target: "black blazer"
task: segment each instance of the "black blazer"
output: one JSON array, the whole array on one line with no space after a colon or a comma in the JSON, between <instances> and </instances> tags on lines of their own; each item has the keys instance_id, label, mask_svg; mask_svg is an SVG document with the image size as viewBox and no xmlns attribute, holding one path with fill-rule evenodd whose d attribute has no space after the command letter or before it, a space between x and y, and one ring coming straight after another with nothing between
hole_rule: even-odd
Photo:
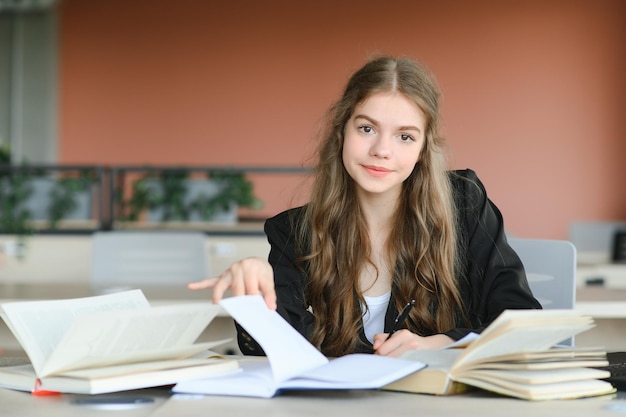
<instances>
[{"instance_id":1,"label":"black blazer","mask_svg":"<svg viewBox=\"0 0 626 417\"><path fill-rule=\"evenodd\" d=\"M461 279L459 279L460 293L464 303L465 313L471 323L471 328L463 328L460 317L457 323L458 327L444 333L457 341L471 331L480 332L505 309L541 308L539 302L533 297L520 259L507 242L501 212L488 198L484 186L472 170L450 171L455 204L459 221L459 246L462 259ZM295 265L296 253L293 224L302 218L303 206L279 214L265 221L265 232L271 247L269 261L273 268L277 299L278 313L305 337L310 338L313 328L313 315L307 308L305 289L305 277ZM263 355L263 349L237 324L239 346L243 354ZM390 331L397 313L395 307L394 290L385 317L385 333ZM361 328L357 352L372 352L372 346Z\"/></svg>"}]
</instances>

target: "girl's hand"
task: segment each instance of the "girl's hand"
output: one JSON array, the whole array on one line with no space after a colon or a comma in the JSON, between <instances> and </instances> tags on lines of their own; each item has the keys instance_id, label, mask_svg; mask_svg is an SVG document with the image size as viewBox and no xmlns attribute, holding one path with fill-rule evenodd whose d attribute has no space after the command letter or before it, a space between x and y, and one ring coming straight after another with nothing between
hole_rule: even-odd
<instances>
[{"instance_id":1,"label":"girl's hand","mask_svg":"<svg viewBox=\"0 0 626 417\"><path fill-rule=\"evenodd\" d=\"M277 309L276 302L276 295L274 287L274 283L273 270L271 266L266 260L259 258L252 257L244 259L233 264L217 278L210 278L200 281L188 284L188 288L192 290L197 290L209 288L213 289L212 301L216 304L222 299L226 290L230 289L233 296L250 295L254 295L261 294L269 308L273 310Z\"/></svg>"},{"instance_id":2,"label":"girl's hand","mask_svg":"<svg viewBox=\"0 0 626 417\"><path fill-rule=\"evenodd\" d=\"M443 334L439 334L423 337L413 333L405 329L397 331L391 338L387 339L388 333L382 333L374 335L374 343L373 345L375 353L384 356L398 357L408 350L423 349L439 349L454 342L453 339Z\"/></svg>"}]
</instances>

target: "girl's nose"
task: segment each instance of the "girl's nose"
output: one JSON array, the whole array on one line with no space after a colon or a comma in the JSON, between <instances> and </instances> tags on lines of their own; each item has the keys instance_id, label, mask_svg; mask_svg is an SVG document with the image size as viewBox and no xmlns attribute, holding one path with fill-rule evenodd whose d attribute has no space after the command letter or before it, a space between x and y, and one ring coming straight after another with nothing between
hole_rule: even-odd
<instances>
[{"instance_id":1,"label":"girl's nose","mask_svg":"<svg viewBox=\"0 0 626 417\"><path fill-rule=\"evenodd\" d=\"M391 139L385 135L380 135L371 146L370 153L373 157L374 156L381 158L388 158L391 154Z\"/></svg>"}]
</instances>

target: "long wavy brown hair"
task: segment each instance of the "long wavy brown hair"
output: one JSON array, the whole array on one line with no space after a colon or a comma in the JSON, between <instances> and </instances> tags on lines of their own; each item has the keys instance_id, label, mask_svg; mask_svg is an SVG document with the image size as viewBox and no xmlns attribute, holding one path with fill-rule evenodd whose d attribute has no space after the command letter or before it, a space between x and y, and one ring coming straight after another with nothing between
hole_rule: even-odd
<instances>
[{"instance_id":1,"label":"long wavy brown hair","mask_svg":"<svg viewBox=\"0 0 626 417\"><path fill-rule=\"evenodd\" d=\"M418 300L407 321L409 330L422 335L439 333L455 328L455 312L463 311L455 273L456 245L456 219L442 138L438 135L439 107L439 91L433 79L423 67L411 59L382 57L369 61L350 78L341 98L329 109L318 152L311 197L298 231L305 255L299 259L307 277L306 297L316 319L311 342L329 357L353 352L359 342L358 334L362 325L362 305L366 304L359 288L359 276L366 264L372 263L370 239L356 195L354 182L345 169L342 160L344 129L356 106L374 93L385 91L397 91L414 101L426 116L425 140L419 161L403 185L403 190L389 237L385 245L386 258L394 268L392 289L398 310L410 299Z\"/></svg>"}]
</instances>

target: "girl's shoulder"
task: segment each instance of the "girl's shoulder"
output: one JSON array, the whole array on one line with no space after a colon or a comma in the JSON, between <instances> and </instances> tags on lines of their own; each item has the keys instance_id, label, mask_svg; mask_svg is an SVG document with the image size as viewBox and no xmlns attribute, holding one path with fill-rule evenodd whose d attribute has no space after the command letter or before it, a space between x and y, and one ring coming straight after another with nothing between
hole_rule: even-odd
<instances>
[{"instance_id":1,"label":"girl's shoulder","mask_svg":"<svg viewBox=\"0 0 626 417\"><path fill-rule=\"evenodd\" d=\"M456 170L452 170L448 171L448 174L453 186L459 186L465 183L470 182L480 182L479 178L474 170L467 168L466 169Z\"/></svg>"},{"instance_id":2,"label":"girl's shoulder","mask_svg":"<svg viewBox=\"0 0 626 417\"><path fill-rule=\"evenodd\" d=\"M306 205L298 207L292 208L279 213L272 217L268 218L265 222L266 233L268 228L272 230L276 230L291 231L294 227L294 225L300 222L303 217Z\"/></svg>"},{"instance_id":3,"label":"girl's shoulder","mask_svg":"<svg viewBox=\"0 0 626 417\"><path fill-rule=\"evenodd\" d=\"M470 169L464 169L462 170L454 170L448 171L453 194L457 205L469 206L473 206L482 202L486 199L487 193L484 185L474 170Z\"/></svg>"},{"instance_id":4,"label":"girl's shoulder","mask_svg":"<svg viewBox=\"0 0 626 417\"><path fill-rule=\"evenodd\" d=\"M273 216L267 219L266 222L277 223L279 224L284 223L289 223L296 219L302 218L306 206L301 206L289 209L288 209Z\"/></svg>"}]
</instances>

